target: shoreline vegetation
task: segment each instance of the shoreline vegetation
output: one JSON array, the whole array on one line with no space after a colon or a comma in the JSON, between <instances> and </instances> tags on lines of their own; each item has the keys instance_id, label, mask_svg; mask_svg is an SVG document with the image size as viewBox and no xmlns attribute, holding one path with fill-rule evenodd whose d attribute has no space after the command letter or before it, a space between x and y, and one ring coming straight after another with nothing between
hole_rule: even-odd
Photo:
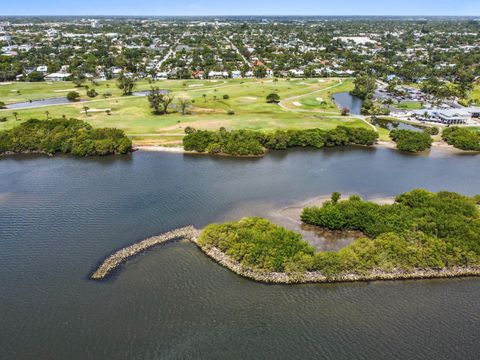
<instances>
[{"instance_id":1,"label":"shoreline vegetation","mask_svg":"<svg viewBox=\"0 0 480 360\"><path fill-rule=\"evenodd\" d=\"M43 120L31 119L9 130L0 131L0 155L23 154L29 154L33 153L40 154L54 155L58 153L69 154L80 157L91 156L101 156L113 154L126 154L132 151L132 143L122 130L111 128L94 128L89 124L83 121L74 119L55 119Z\"/></svg>"},{"instance_id":2,"label":"shoreline vegetation","mask_svg":"<svg viewBox=\"0 0 480 360\"><path fill-rule=\"evenodd\" d=\"M398 196L393 204L389 202L382 204L364 201L353 195L347 200L341 201L338 193L333 194L331 200L323 203L322 207L305 208L301 219L306 223L315 223L329 229L361 229L365 236L336 252L330 251L316 252L299 234L260 218L246 218L236 222L209 225L201 232L190 226L147 239L118 251L107 258L90 277L95 280L103 279L127 259L156 245L183 238L197 245L202 252L222 266L241 276L258 282L281 284L320 283L389 280L424 279L480 276L480 233L479 196L469 198L458 194L443 192L435 194L422 190L416 190ZM342 223L342 213L351 224ZM411 220L416 224L412 229ZM462 219L454 221L453 217Z\"/></svg>"},{"instance_id":3,"label":"shoreline vegetation","mask_svg":"<svg viewBox=\"0 0 480 360\"><path fill-rule=\"evenodd\" d=\"M194 151L189 151L185 150L183 146L168 146L146 145L139 145L133 147L133 151L160 152L183 154L204 155L213 155L208 153L202 153ZM469 150L465 150L457 148L443 141L437 141L433 142L431 148L425 151L436 150L453 154L476 154L480 153L480 151ZM391 141L384 141L378 140L376 143L367 147L378 148L386 148L400 151L396 146L395 142ZM222 156L241 157L232 155L225 154ZM268 154L268 151L264 154ZM262 157L262 155L256 157Z\"/></svg>"},{"instance_id":4,"label":"shoreline vegetation","mask_svg":"<svg viewBox=\"0 0 480 360\"><path fill-rule=\"evenodd\" d=\"M378 133L372 130L363 128L350 128L343 126L338 126L334 129L330 130L324 130L316 128L303 130L279 130L272 132L263 132L252 130L236 130L228 131L224 128L220 128L218 131L198 130L191 128L185 128L186 135L183 139L183 146L185 150L214 155L247 156L264 156L268 150L285 150L289 148L300 147L313 147L319 149L326 147L353 145L371 146L378 140Z\"/></svg>"},{"instance_id":5,"label":"shoreline vegetation","mask_svg":"<svg viewBox=\"0 0 480 360\"><path fill-rule=\"evenodd\" d=\"M185 136L182 141L182 146L136 146L135 150L155 151L190 154L203 154L219 156L244 157L264 157L269 151L282 150L298 147L306 148L307 147L321 149L325 147L353 146L384 147L410 153L423 153L433 148L455 153L474 154L480 152L480 148L475 146L480 140L480 133L476 133L460 128L453 128L445 130L446 136L440 141L434 142L430 135L427 131L419 132L408 130L391 130L390 135L391 141L381 141L377 132L363 128L350 128L338 125L335 129L325 130L316 128L300 130L278 130L271 132L264 132L256 130L233 130L229 131L222 127L218 131L204 130L199 130L189 127L185 129Z\"/></svg>"}]
</instances>

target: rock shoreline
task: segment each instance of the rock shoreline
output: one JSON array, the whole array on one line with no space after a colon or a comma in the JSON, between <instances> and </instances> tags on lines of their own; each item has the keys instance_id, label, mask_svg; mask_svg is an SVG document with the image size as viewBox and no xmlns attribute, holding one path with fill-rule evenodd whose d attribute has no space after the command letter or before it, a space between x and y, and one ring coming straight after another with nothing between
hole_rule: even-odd
<instances>
[{"instance_id":1,"label":"rock shoreline","mask_svg":"<svg viewBox=\"0 0 480 360\"><path fill-rule=\"evenodd\" d=\"M105 278L123 263L134 256L155 246L175 240L184 238L194 242L198 233L198 231L192 226L182 227L162 234L161 235L152 237L131 245L123 248L117 251L106 258L90 276L90 279L95 280L101 280Z\"/></svg>"},{"instance_id":2,"label":"rock shoreline","mask_svg":"<svg viewBox=\"0 0 480 360\"><path fill-rule=\"evenodd\" d=\"M271 284L297 284L320 283L360 282L375 281L410 280L435 279L480 276L480 267L457 267L445 269L431 270L416 270L412 272L397 271L387 272L375 270L369 273L363 274L344 274L336 276L326 276L319 272L308 272L303 274L271 273L267 273L259 272L244 268L243 266L215 247L209 248L203 248L197 244L204 253L214 261L240 276L257 282Z\"/></svg>"},{"instance_id":3,"label":"rock shoreline","mask_svg":"<svg viewBox=\"0 0 480 360\"><path fill-rule=\"evenodd\" d=\"M331 283L369 281L413 280L430 279L443 279L450 278L480 276L480 267L455 267L444 269L416 270L409 273L398 269L388 272L376 270L363 274L347 274L327 276L319 272L296 273L292 274L272 272L261 272L246 268L226 254L217 248L202 246L198 243L199 231L192 226L188 226L164 233L158 236L152 237L126 247L117 251L106 258L90 276L91 280L101 280L107 277L124 262L138 254L158 245L181 239L185 239L191 241L207 256L215 262L240 276L260 283L275 284L297 284L320 283Z\"/></svg>"}]
</instances>

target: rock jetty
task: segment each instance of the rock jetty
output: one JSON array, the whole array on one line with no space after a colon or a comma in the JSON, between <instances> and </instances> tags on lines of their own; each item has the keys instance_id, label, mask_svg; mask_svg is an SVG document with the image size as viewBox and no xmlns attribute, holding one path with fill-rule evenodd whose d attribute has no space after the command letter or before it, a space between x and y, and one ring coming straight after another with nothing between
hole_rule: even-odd
<instances>
[{"instance_id":1,"label":"rock jetty","mask_svg":"<svg viewBox=\"0 0 480 360\"><path fill-rule=\"evenodd\" d=\"M480 267L476 266L456 267L442 269L414 270L408 272L400 270L393 270L389 272L373 270L369 272L360 274L345 274L326 276L319 272L294 273L262 272L253 269L247 268L217 248L202 246L198 243L199 231L192 226L176 229L154 237L149 238L119 250L106 258L90 276L91 280L100 280L105 278L115 269L128 259L155 246L175 240L182 239L188 240L197 245L199 249L214 261L220 265L241 276L260 283L283 284L322 283L391 280L424 279L480 276Z\"/></svg>"},{"instance_id":2,"label":"rock jetty","mask_svg":"<svg viewBox=\"0 0 480 360\"><path fill-rule=\"evenodd\" d=\"M155 246L179 239L186 239L195 242L198 231L192 226L185 227L173 230L154 237L149 238L119 250L106 258L91 275L90 278L94 280L100 280L106 277L121 264L130 258Z\"/></svg>"}]
</instances>

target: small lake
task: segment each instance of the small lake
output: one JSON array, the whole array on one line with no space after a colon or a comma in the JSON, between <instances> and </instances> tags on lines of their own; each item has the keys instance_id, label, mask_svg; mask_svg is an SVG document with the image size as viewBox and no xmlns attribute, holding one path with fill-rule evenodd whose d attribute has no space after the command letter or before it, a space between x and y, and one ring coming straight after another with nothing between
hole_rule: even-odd
<instances>
[{"instance_id":1,"label":"small lake","mask_svg":"<svg viewBox=\"0 0 480 360\"><path fill-rule=\"evenodd\" d=\"M349 109L351 114L358 115L360 115L363 102L363 100L357 97L353 96L348 92L340 92L342 93L337 93L332 95L332 98L334 102L338 105L340 109L347 108Z\"/></svg>"},{"instance_id":2,"label":"small lake","mask_svg":"<svg viewBox=\"0 0 480 360\"><path fill-rule=\"evenodd\" d=\"M45 106L56 105L62 105L69 104L73 103L71 102L65 97L59 97L55 98L51 98L47 99L35 100L10 104L5 106L8 109L16 109L29 108ZM79 101L83 101L85 100L81 100Z\"/></svg>"},{"instance_id":3,"label":"small lake","mask_svg":"<svg viewBox=\"0 0 480 360\"><path fill-rule=\"evenodd\" d=\"M144 90L140 91L136 91L131 94L134 96L140 96L140 97L144 96L148 96L151 92L151 90ZM168 90L159 90L160 94L168 94L171 92Z\"/></svg>"},{"instance_id":4,"label":"small lake","mask_svg":"<svg viewBox=\"0 0 480 360\"><path fill-rule=\"evenodd\" d=\"M416 188L457 191L470 195L480 193L480 155L453 155L436 150L427 155L412 155L385 148L347 148L310 149L273 152L261 159L241 159L148 152L136 152L127 156L92 158L13 156L0 158L0 359L117 359L330 359L334 360L369 359L419 360L432 359L476 360L480 351L480 278L421 281L302 285L294 286L258 284L240 277L214 263L190 243L180 242L158 247L127 262L107 282L88 281L88 275L106 255L131 243L189 224L201 228L210 223L239 219L245 216L264 216L267 212L335 191L372 197L392 196Z\"/></svg>"},{"instance_id":5,"label":"small lake","mask_svg":"<svg viewBox=\"0 0 480 360\"><path fill-rule=\"evenodd\" d=\"M372 118L371 122L372 122L373 125L381 127L388 130L398 129L401 130L409 130L413 131L420 132L424 131L425 127L413 125L414 124L409 124L399 121L385 119L379 118Z\"/></svg>"}]
</instances>

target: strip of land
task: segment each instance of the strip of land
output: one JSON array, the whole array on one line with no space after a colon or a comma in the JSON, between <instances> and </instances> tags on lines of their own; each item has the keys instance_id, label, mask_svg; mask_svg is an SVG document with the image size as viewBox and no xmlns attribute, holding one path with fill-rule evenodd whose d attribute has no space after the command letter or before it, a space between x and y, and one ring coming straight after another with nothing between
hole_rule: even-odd
<instances>
[{"instance_id":1,"label":"strip of land","mask_svg":"<svg viewBox=\"0 0 480 360\"><path fill-rule=\"evenodd\" d=\"M149 238L119 250L106 258L95 271L91 274L90 278L93 280L100 280L105 278L121 264L130 258L155 246L171 241L182 238L193 241L197 234L197 230L192 226L187 226L187 227L176 229L154 237Z\"/></svg>"}]
</instances>

